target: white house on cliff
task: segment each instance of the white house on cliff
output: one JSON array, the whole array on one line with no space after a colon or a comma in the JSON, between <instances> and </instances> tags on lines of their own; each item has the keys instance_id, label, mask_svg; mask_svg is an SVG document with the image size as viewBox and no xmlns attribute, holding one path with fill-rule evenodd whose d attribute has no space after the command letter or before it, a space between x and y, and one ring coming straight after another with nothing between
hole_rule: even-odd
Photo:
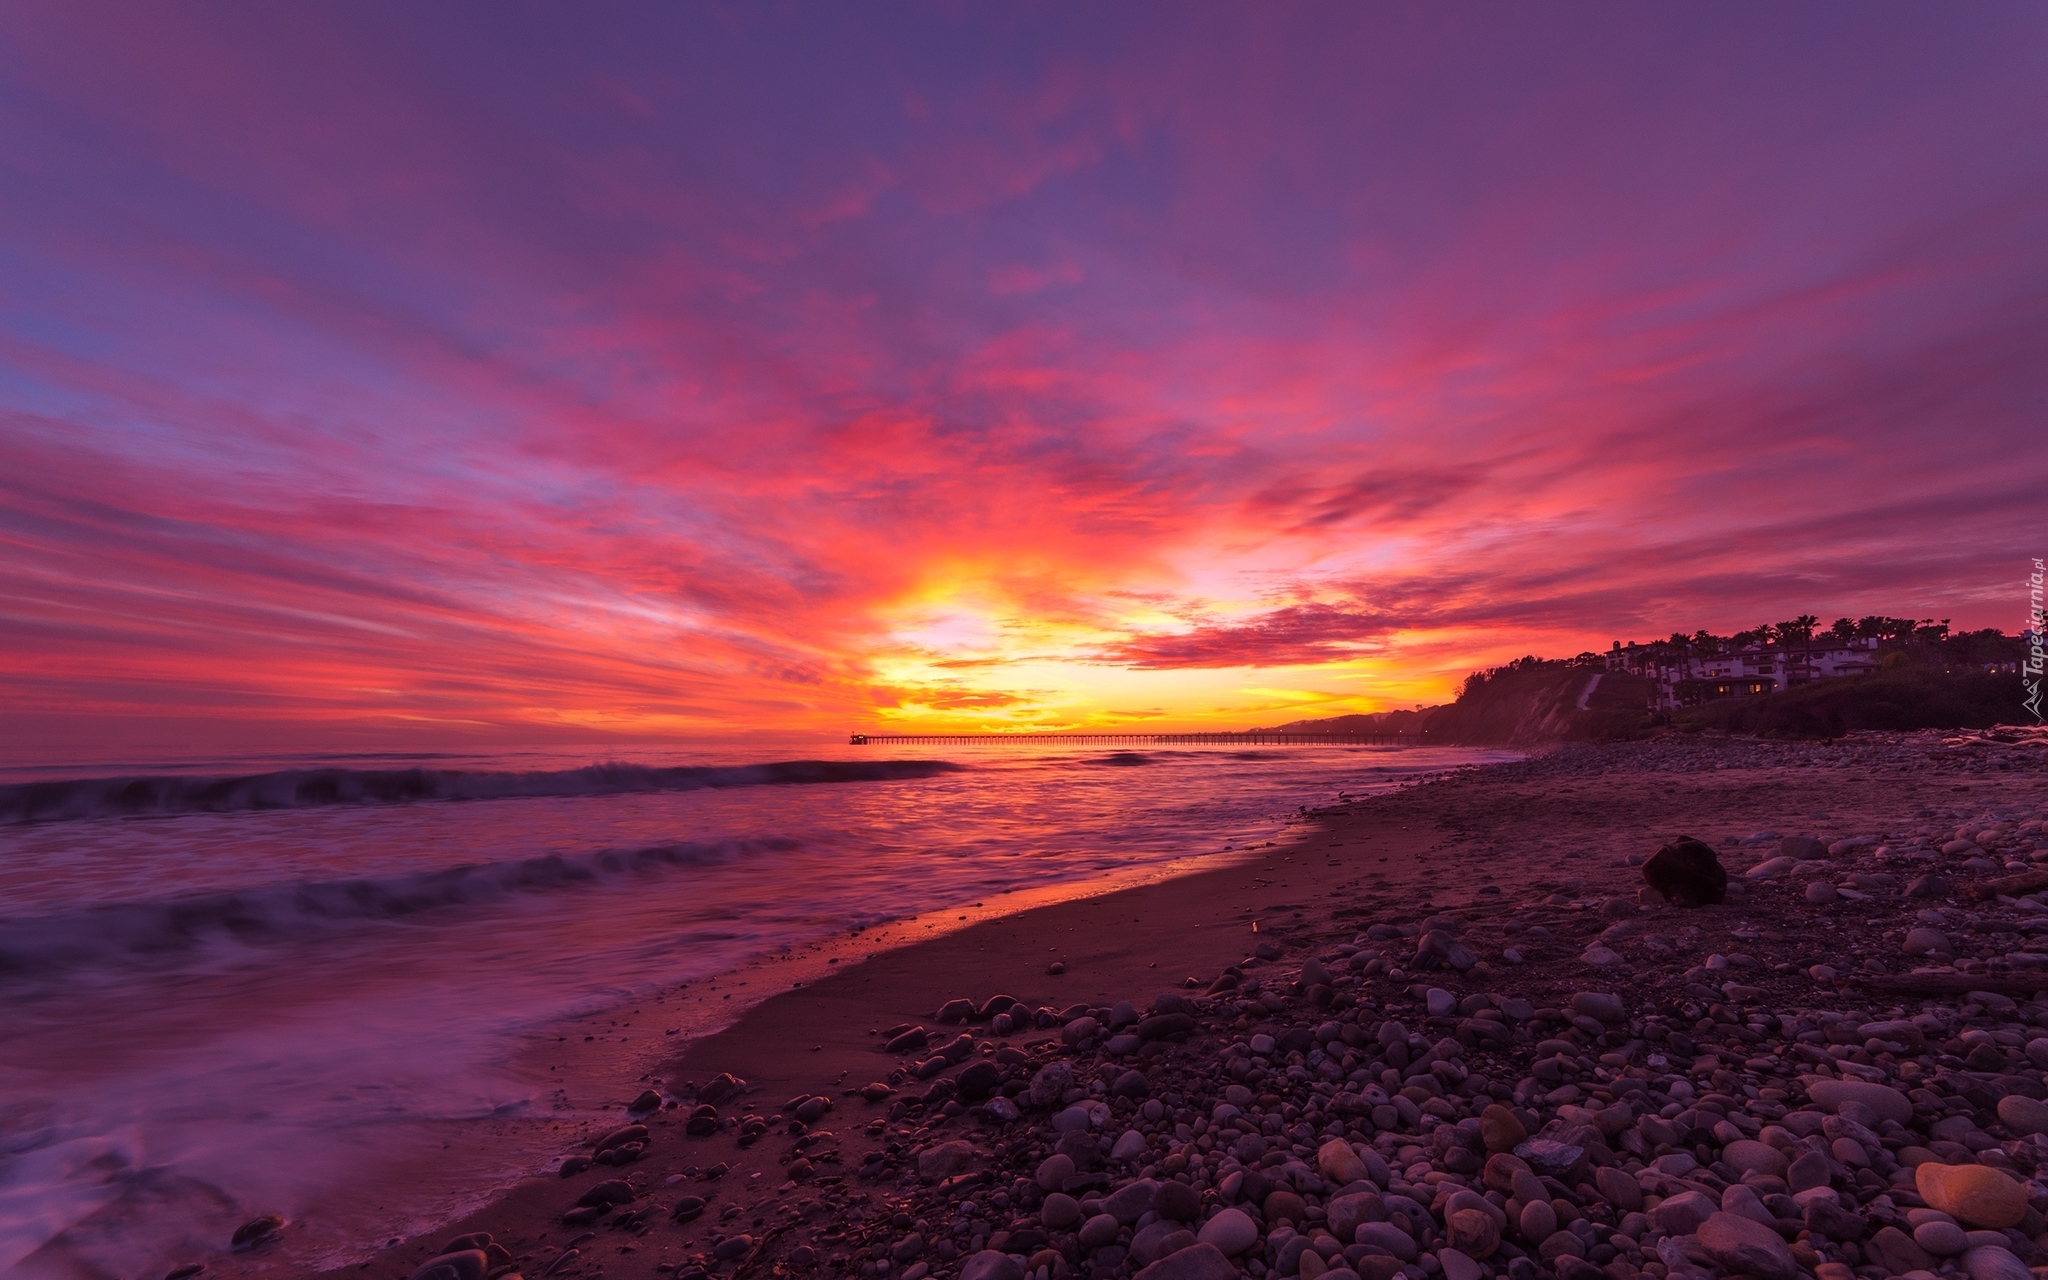
<instances>
[{"instance_id":1,"label":"white house on cliff","mask_svg":"<svg viewBox=\"0 0 2048 1280\"><path fill-rule=\"evenodd\" d=\"M1877 642L1874 638L1841 639L1823 635L1811 641L1710 654L1672 655L1666 647L1616 643L1604 657L1607 670L1632 672L1650 680L1656 688L1655 706L1667 709L1720 698L1770 693L1815 679L1868 674L1879 669Z\"/></svg>"}]
</instances>

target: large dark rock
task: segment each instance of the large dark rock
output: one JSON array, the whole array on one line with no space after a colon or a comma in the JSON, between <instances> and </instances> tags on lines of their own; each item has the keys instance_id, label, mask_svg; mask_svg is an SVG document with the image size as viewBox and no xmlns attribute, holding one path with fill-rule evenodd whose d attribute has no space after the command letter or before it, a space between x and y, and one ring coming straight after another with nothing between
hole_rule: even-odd
<instances>
[{"instance_id":1,"label":"large dark rock","mask_svg":"<svg viewBox=\"0 0 2048 1280\"><path fill-rule=\"evenodd\" d=\"M1185 1036L1195 1029L1194 1019L1187 1014L1179 1012L1166 1012L1145 1018L1137 1023L1134 1029L1135 1033L1142 1042L1178 1036Z\"/></svg>"},{"instance_id":2,"label":"large dark rock","mask_svg":"<svg viewBox=\"0 0 2048 1280\"><path fill-rule=\"evenodd\" d=\"M1001 1081L1001 1070L991 1061L978 1061L963 1070L955 1079L959 1097L965 1102L977 1102L987 1099Z\"/></svg>"},{"instance_id":3,"label":"large dark rock","mask_svg":"<svg viewBox=\"0 0 2048 1280\"><path fill-rule=\"evenodd\" d=\"M698 1093L699 1103L718 1106L728 1099L742 1094L746 1088L746 1082L728 1073L721 1073L705 1085Z\"/></svg>"},{"instance_id":4,"label":"large dark rock","mask_svg":"<svg viewBox=\"0 0 2048 1280\"><path fill-rule=\"evenodd\" d=\"M1725 900L1728 877L1714 850L1703 842L1690 837L1682 837L1661 848L1644 863L1642 871L1647 884L1677 905L1689 907L1720 903Z\"/></svg>"}]
</instances>

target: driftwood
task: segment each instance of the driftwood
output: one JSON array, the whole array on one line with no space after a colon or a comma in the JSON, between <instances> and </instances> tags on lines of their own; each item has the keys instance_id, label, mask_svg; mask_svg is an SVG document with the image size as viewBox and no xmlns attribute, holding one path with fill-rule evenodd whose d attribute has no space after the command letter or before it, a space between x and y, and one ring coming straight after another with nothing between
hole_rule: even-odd
<instances>
[{"instance_id":1,"label":"driftwood","mask_svg":"<svg viewBox=\"0 0 2048 1280\"><path fill-rule=\"evenodd\" d=\"M769 1229L763 1236L737 1264L733 1273L733 1280L739 1280L756 1267L774 1241L794 1229L795 1223L786 1223ZM783 1269L778 1265L775 1270L779 1272Z\"/></svg>"},{"instance_id":2,"label":"driftwood","mask_svg":"<svg viewBox=\"0 0 2048 1280\"><path fill-rule=\"evenodd\" d=\"M1967 891L1971 897L1982 900L2001 895L2015 896L2036 891L2048 887L2048 871L2028 871L2014 875L1979 883L1968 887Z\"/></svg>"}]
</instances>

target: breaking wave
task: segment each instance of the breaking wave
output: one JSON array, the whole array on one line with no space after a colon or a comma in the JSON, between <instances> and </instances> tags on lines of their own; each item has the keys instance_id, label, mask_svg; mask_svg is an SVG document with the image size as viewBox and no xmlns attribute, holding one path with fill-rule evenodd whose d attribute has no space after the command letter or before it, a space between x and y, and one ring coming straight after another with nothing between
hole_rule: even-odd
<instances>
[{"instance_id":1,"label":"breaking wave","mask_svg":"<svg viewBox=\"0 0 2048 1280\"><path fill-rule=\"evenodd\" d=\"M610 763L550 772L497 772L424 769L362 770L336 768L284 771L234 777L155 776L82 779L0 785L0 826L107 817L127 817L526 797L578 797L770 785L885 781L931 777L965 768L946 761L832 761L804 760L751 765L655 767Z\"/></svg>"},{"instance_id":2,"label":"breaking wave","mask_svg":"<svg viewBox=\"0 0 2048 1280\"><path fill-rule=\"evenodd\" d=\"M48 916L0 920L0 974L26 974L164 957L224 942L254 946L289 943L359 925L400 920L430 912L501 903L587 887L600 887L677 869L727 862L754 854L787 852L800 846L782 838L713 843L681 843L627 850L608 850L573 856L552 855L407 873L378 878L291 882L247 889L93 907Z\"/></svg>"}]
</instances>

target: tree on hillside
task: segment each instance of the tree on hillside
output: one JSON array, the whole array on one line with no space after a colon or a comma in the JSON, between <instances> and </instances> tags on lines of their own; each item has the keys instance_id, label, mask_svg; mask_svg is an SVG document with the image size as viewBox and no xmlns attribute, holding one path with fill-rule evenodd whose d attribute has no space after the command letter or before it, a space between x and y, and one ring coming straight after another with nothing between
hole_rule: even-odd
<instances>
[{"instance_id":1,"label":"tree on hillside","mask_svg":"<svg viewBox=\"0 0 2048 1280\"><path fill-rule=\"evenodd\" d=\"M1795 644L1801 645L1801 664L1810 667L1812 635L1819 619L1814 615L1800 615L1794 619L1776 624L1775 632L1789 660ZM1788 667L1787 676L1789 681L1791 673Z\"/></svg>"}]
</instances>

